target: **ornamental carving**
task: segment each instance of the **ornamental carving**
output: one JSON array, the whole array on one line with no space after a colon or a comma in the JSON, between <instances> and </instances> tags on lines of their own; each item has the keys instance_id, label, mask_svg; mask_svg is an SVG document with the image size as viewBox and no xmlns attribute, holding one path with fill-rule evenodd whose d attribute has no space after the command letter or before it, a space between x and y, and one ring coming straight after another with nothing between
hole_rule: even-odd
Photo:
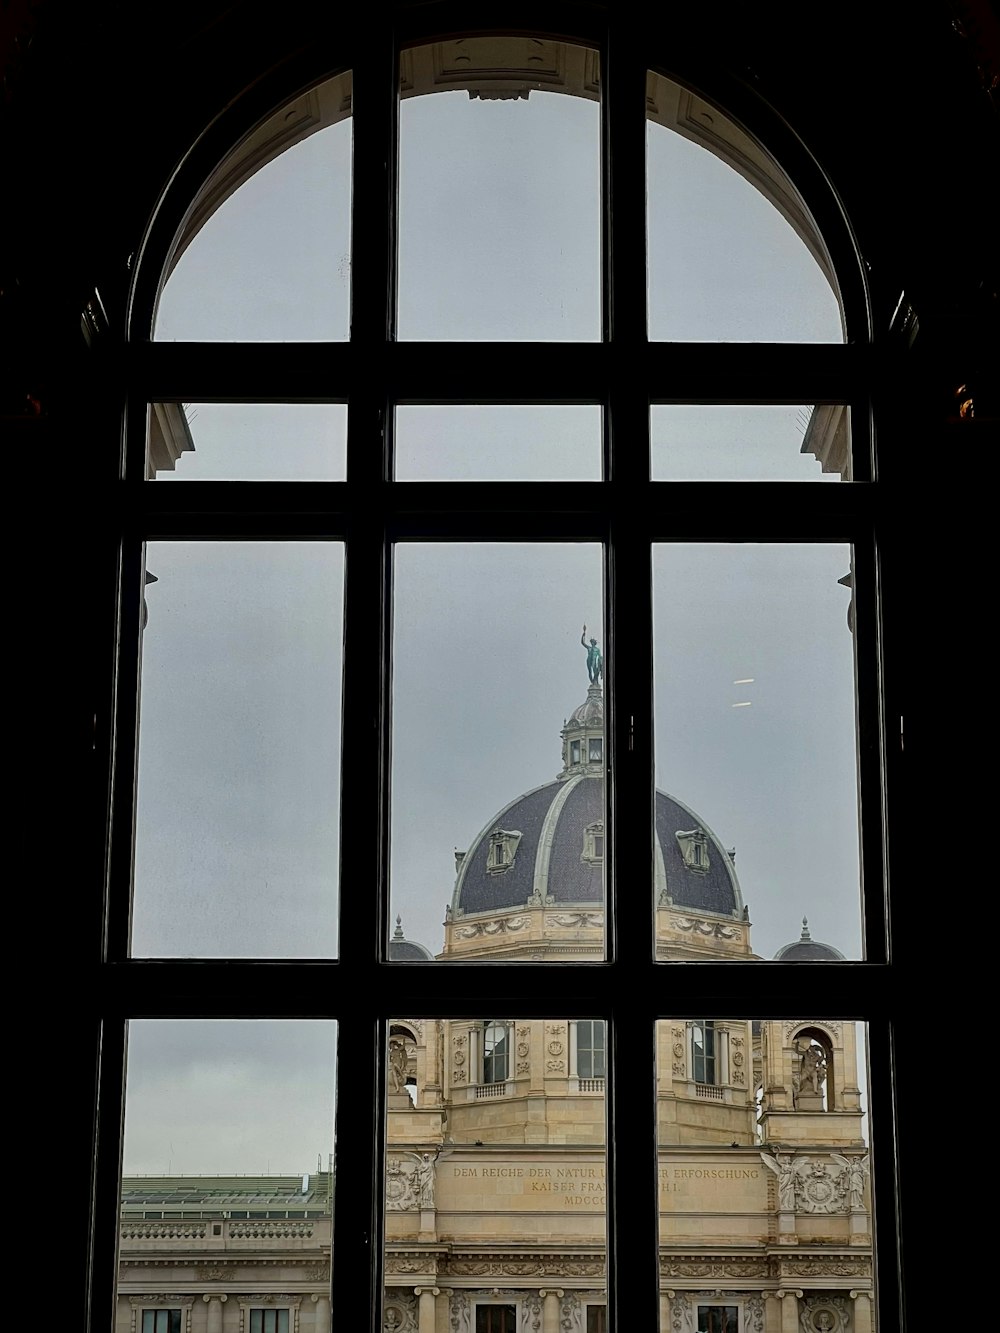
<instances>
[{"instance_id":1,"label":"ornamental carving","mask_svg":"<svg viewBox=\"0 0 1000 1333\"><path fill-rule=\"evenodd\" d=\"M517 1045L517 1055L522 1058L528 1057L530 1047L527 1041L520 1041Z\"/></svg>"},{"instance_id":2,"label":"ornamental carving","mask_svg":"<svg viewBox=\"0 0 1000 1333\"><path fill-rule=\"evenodd\" d=\"M679 1333L693 1326L693 1321L690 1302L684 1294L677 1294L670 1301L669 1306L671 1322L671 1327L675 1333Z\"/></svg>"},{"instance_id":3,"label":"ornamental carving","mask_svg":"<svg viewBox=\"0 0 1000 1333\"><path fill-rule=\"evenodd\" d=\"M386 1256L385 1265L385 1271L394 1273L409 1274L426 1272L433 1264L433 1257L429 1255L426 1260L416 1260L404 1255L395 1255L391 1254Z\"/></svg>"},{"instance_id":4,"label":"ornamental carving","mask_svg":"<svg viewBox=\"0 0 1000 1333\"><path fill-rule=\"evenodd\" d=\"M418 1325L416 1297L414 1293L394 1288L386 1292L383 1303L382 1318L382 1328L385 1333L416 1333Z\"/></svg>"},{"instance_id":5,"label":"ornamental carving","mask_svg":"<svg viewBox=\"0 0 1000 1333\"><path fill-rule=\"evenodd\" d=\"M305 1273L306 1280L317 1282L328 1281L330 1277L330 1268L328 1264L324 1263L320 1263L308 1268Z\"/></svg>"},{"instance_id":6,"label":"ornamental carving","mask_svg":"<svg viewBox=\"0 0 1000 1333\"><path fill-rule=\"evenodd\" d=\"M549 1258L527 1260L505 1259L488 1260L474 1259L451 1259L439 1269L440 1276L535 1277L570 1277L603 1279L605 1274L604 1261L597 1259L562 1260Z\"/></svg>"},{"instance_id":7,"label":"ornamental carving","mask_svg":"<svg viewBox=\"0 0 1000 1333\"><path fill-rule=\"evenodd\" d=\"M522 1303L522 1327L532 1333L539 1333L542 1320L542 1301L537 1291L532 1291L527 1294Z\"/></svg>"},{"instance_id":8,"label":"ornamental carving","mask_svg":"<svg viewBox=\"0 0 1000 1333\"><path fill-rule=\"evenodd\" d=\"M582 1306L579 1295L574 1292L567 1292L563 1297L560 1304L560 1326L564 1333L574 1333L582 1327Z\"/></svg>"},{"instance_id":9,"label":"ornamental carving","mask_svg":"<svg viewBox=\"0 0 1000 1333\"><path fill-rule=\"evenodd\" d=\"M547 1025L547 1031L550 1036L560 1036L564 1034L566 1029L565 1024L559 1023Z\"/></svg>"},{"instance_id":10,"label":"ornamental carving","mask_svg":"<svg viewBox=\"0 0 1000 1333\"><path fill-rule=\"evenodd\" d=\"M856 1159L852 1162L836 1154L838 1165L816 1161L807 1156L798 1157L793 1154L779 1152L774 1155L761 1152L762 1161L777 1177L779 1212L828 1213L849 1211L858 1188L857 1179L860 1168L854 1164L864 1159Z\"/></svg>"},{"instance_id":11,"label":"ornamental carving","mask_svg":"<svg viewBox=\"0 0 1000 1333\"><path fill-rule=\"evenodd\" d=\"M869 1260L862 1259L850 1260L812 1260L782 1260L780 1266L782 1276L796 1276L809 1277L826 1276L849 1277L871 1277L871 1265Z\"/></svg>"},{"instance_id":12,"label":"ornamental carving","mask_svg":"<svg viewBox=\"0 0 1000 1333\"><path fill-rule=\"evenodd\" d=\"M800 1323L803 1333L846 1333L850 1322L849 1310L845 1298L834 1296L810 1296L805 1299L804 1305L800 1311Z\"/></svg>"},{"instance_id":13,"label":"ornamental carving","mask_svg":"<svg viewBox=\"0 0 1000 1333\"><path fill-rule=\"evenodd\" d=\"M763 1297L756 1295L751 1295L746 1300L744 1306L744 1316L747 1333L764 1333L765 1325L765 1306Z\"/></svg>"},{"instance_id":14,"label":"ornamental carving","mask_svg":"<svg viewBox=\"0 0 1000 1333\"><path fill-rule=\"evenodd\" d=\"M764 1257L744 1260L720 1259L713 1261L676 1260L666 1256L660 1256L660 1275L666 1278L740 1278L763 1279L768 1276L767 1261Z\"/></svg>"},{"instance_id":15,"label":"ornamental carving","mask_svg":"<svg viewBox=\"0 0 1000 1333\"><path fill-rule=\"evenodd\" d=\"M783 1029L786 1042L796 1030L808 1027L814 1027L831 1034L840 1040L842 1025L840 1021L827 1019L819 1020L807 1020L801 1019L785 1023Z\"/></svg>"},{"instance_id":16,"label":"ornamental carving","mask_svg":"<svg viewBox=\"0 0 1000 1333\"><path fill-rule=\"evenodd\" d=\"M527 1026L522 1026L517 1028L517 1036L522 1039L527 1038L530 1034L530 1028Z\"/></svg>"},{"instance_id":17,"label":"ornamental carving","mask_svg":"<svg viewBox=\"0 0 1000 1333\"><path fill-rule=\"evenodd\" d=\"M554 1056L558 1056L562 1054L564 1049L563 1041L555 1039L548 1043L548 1047L547 1048L550 1055Z\"/></svg>"},{"instance_id":18,"label":"ornamental carving","mask_svg":"<svg viewBox=\"0 0 1000 1333\"><path fill-rule=\"evenodd\" d=\"M460 927L455 930L456 938L466 940L482 936L491 937L508 933L514 933L522 930L530 924L530 918L526 916L517 916L507 918L493 919Z\"/></svg>"},{"instance_id":19,"label":"ornamental carving","mask_svg":"<svg viewBox=\"0 0 1000 1333\"><path fill-rule=\"evenodd\" d=\"M385 1189L386 1207L387 1211L407 1211L434 1208L435 1160L429 1153L419 1154L414 1152L403 1155L391 1156L387 1159Z\"/></svg>"},{"instance_id":20,"label":"ornamental carving","mask_svg":"<svg viewBox=\"0 0 1000 1333\"><path fill-rule=\"evenodd\" d=\"M454 1292L451 1296L449 1302L449 1321L453 1333L462 1333L470 1328L470 1302L468 1293L462 1292Z\"/></svg>"},{"instance_id":21,"label":"ornamental carving","mask_svg":"<svg viewBox=\"0 0 1000 1333\"><path fill-rule=\"evenodd\" d=\"M530 1073L530 1062L526 1061L518 1061L516 1068L516 1073L521 1074Z\"/></svg>"},{"instance_id":22,"label":"ornamental carving","mask_svg":"<svg viewBox=\"0 0 1000 1333\"><path fill-rule=\"evenodd\" d=\"M603 928L604 922L604 912L581 911L570 913L566 912L547 915L544 925L566 928L583 928L588 927Z\"/></svg>"},{"instance_id":23,"label":"ornamental carving","mask_svg":"<svg viewBox=\"0 0 1000 1333\"><path fill-rule=\"evenodd\" d=\"M232 1281L235 1277L237 1271L235 1266L210 1265L202 1265L195 1268L196 1277L201 1281Z\"/></svg>"},{"instance_id":24,"label":"ornamental carving","mask_svg":"<svg viewBox=\"0 0 1000 1333\"><path fill-rule=\"evenodd\" d=\"M553 1073L565 1072L565 1062L559 1059L551 1059L546 1062L546 1068L548 1072Z\"/></svg>"},{"instance_id":25,"label":"ornamental carving","mask_svg":"<svg viewBox=\"0 0 1000 1333\"><path fill-rule=\"evenodd\" d=\"M711 922L696 918L673 916L672 923L679 931L725 940L739 939L740 931L738 927L725 924L721 922Z\"/></svg>"},{"instance_id":26,"label":"ornamental carving","mask_svg":"<svg viewBox=\"0 0 1000 1333\"><path fill-rule=\"evenodd\" d=\"M464 1070L459 1069L453 1071L452 1080L454 1084L464 1083L467 1079L467 1076Z\"/></svg>"}]
</instances>

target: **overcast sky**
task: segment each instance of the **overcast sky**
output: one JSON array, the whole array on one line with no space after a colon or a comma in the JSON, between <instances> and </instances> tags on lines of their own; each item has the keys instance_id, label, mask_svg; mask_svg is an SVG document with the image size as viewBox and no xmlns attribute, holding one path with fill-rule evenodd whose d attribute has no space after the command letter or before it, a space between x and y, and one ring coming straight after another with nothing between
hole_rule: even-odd
<instances>
[{"instance_id":1,"label":"overcast sky","mask_svg":"<svg viewBox=\"0 0 1000 1333\"><path fill-rule=\"evenodd\" d=\"M147 551L149 624L144 632L133 948L137 956L331 956L336 949L343 552L339 543L155 543ZM733 846L757 952L767 957L798 936L801 920L850 957L860 957L852 644L847 625L849 550L840 546L660 547L654 559L657 784L694 808L727 847ZM408 935L439 951L455 856L507 802L560 771L560 725L587 692L581 624L604 644L600 548L588 544L406 544L395 557L391 896ZM600 336L598 105L535 91L526 101L481 102L456 92L406 100L401 107L399 330L401 338L595 339ZM307 1171L330 1146L331 1025L133 1024L126 1171ZM348 335L350 121L299 143L245 184L195 237L165 288L155 329L158 339L338 339ZM729 168L664 128L649 129L650 329L652 337L724 340L840 341L838 307L814 260L773 208ZM599 478L599 408L401 408L397 422L397 475L408 478ZM343 478L345 463L344 407L190 405L187 409L197 449L157 482L204 478ZM799 454L807 408L653 408L653 470L656 477L822 478L817 461ZM267 1094L296 1063L315 1075L299 1109Z\"/></svg>"}]
</instances>

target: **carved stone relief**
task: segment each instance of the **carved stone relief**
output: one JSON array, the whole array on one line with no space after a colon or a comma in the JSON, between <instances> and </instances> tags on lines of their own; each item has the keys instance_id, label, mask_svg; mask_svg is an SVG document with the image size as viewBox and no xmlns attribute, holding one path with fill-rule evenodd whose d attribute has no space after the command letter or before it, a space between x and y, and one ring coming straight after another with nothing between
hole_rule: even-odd
<instances>
[{"instance_id":1,"label":"carved stone relief","mask_svg":"<svg viewBox=\"0 0 1000 1333\"><path fill-rule=\"evenodd\" d=\"M842 1296L807 1296L800 1312L800 1323L803 1333L846 1333L850 1326L850 1311L848 1303Z\"/></svg>"},{"instance_id":2,"label":"carved stone relief","mask_svg":"<svg viewBox=\"0 0 1000 1333\"><path fill-rule=\"evenodd\" d=\"M406 1211L434 1208L435 1158L429 1153L412 1153L388 1156L386 1164L385 1198L387 1211Z\"/></svg>"},{"instance_id":3,"label":"carved stone relief","mask_svg":"<svg viewBox=\"0 0 1000 1333\"><path fill-rule=\"evenodd\" d=\"M809 1157L779 1152L774 1155L761 1152L762 1161L777 1177L779 1210L783 1212L830 1213L851 1211L863 1187L864 1159L847 1159L835 1154L835 1163L817 1161Z\"/></svg>"},{"instance_id":4,"label":"carved stone relief","mask_svg":"<svg viewBox=\"0 0 1000 1333\"><path fill-rule=\"evenodd\" d=\"M727 925L721 922L712 922L701 919L676 915L671 918L671 923L678 931L725 940L739 939L741 934L739 927Z\"/></svg>"},{"instance_id":5,"label":"carved stone relief","mask_svg":"<svg viewBox=\"0 0 1000 1333\"><path fill-rule=\"evenodd\" d=\"M582 1328L582 1305L579 1295L574 1292L567 1292L562 1298L560 1306L560 1325L564 1333L575 1333Z\"/></svg>"},{"instance_id":6,"label":"carved stone relief","mask_svg":"<svg viewBox=\"0 0 1000 1333\"><path fill-rule=\"evenodd\" d=\"M414 1292L396 1288L387 1289L383 1302L382 1319L383 1333L416 1333L418 1325L417 1306L417 1299Z\"/></svg>"},{"instance_id":7,"label":"carved stone relief","mask_svg":"<svg viewBox=\"0 0 1000 1333\"><path fill-rule=\"evenodd\" d=\"M542 1302L537 1290L527 1293L521 1304L521 1326L525 1333L539 1333L542 1320Z\"/></svg>"},{"instance_id":8,"label":"carved stone relief","mask_svg":"<svg viewBox=\"0 0 1000 1333\"><path fill-rule=\"evenodd\" d=\"M785 1022L783 1030L786 1043L795 1030L813 1026L821 1031L828 1032L839 1040L843 1026L839 1021L826 1019L822 1020L800 1020Z\"/></svg>"},{"instance_id":9,"label":"carved stone relief","mask_svg":"<svg viewBox=\"0 0 1000 1333\"><path fill-rule=\"evenodd\" d=\"M604 912L580 911L571 913L567 912L549 914L545 919L545 927L553 926L564 928L582 928L586 927L603 928L604 922Z\"/></svg>"},{"instance_id":10,"label":"carved stone relief","mask_svg":"<svg viewBox=\"0 0 1000 1333\"><path fill-rule=\"evenodd\" d=\"M449 1302L449 1318L450 1326L454 1333L465 1333L470 1329L471 1321L470 1299L468 1292L452 1292Z\"/></svg>"},{"instance_id":11,"label":"carved stone relief","mask_svg":"<svg viewBox=\"0 0 1000 1333\"><path fill-rule=\"evenodd\" d=\"M669 1305L671 1328L676 1333L688 1333L694 1326L694 1320L690 1300L685 1294L677 1294L670 1300Z\"/></svg>"},{"instance_id":12,"label":"carved stone relief","mask_svg":"<svg viewBox=\"0 0 1000 1333\"><path fill-rule=\"evenodd\" d=\"M467 940L482 936L491 937L508 933L515 933L524 929L530 925L530 917L521 915L505 918L492 919L456 928L454 933L457 939Z\"/></svg>"}]
</instances>

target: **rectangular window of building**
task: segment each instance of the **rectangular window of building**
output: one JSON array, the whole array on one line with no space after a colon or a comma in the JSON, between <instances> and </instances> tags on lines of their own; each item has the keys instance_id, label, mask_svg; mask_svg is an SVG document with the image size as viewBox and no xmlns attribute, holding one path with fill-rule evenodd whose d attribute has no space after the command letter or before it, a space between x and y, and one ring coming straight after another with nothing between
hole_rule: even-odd
<instances>
[{"instance_id":1,"label":"rectangular window of building","mask_svg":"<svg viewBox=\"0 0 1000 1333\"><path fill-rule=\"evenodd\" d=\"M285 1309L250 1309L250 1333L289 1333L289 1311Z\"/></svg>"},{"instance_id":2,"label":"rectangular window of building","mask_svg":"<svg viewBox=\"0 0 1000 1333\"><path fill-rule=\"evenodd\" d=\"M715 1023L709 1019L693 1023L691 1030L692 1054L692 1072L695 1083L716 1084L716 1043Z\"/></svg>"},{"instance_id":3,"label":"rectangular window of building","mask_svg":"<svg viewBox=\"0 0 1000 1333\"><path fill-rule=\"evenodd\" d=\"M577 1073L580 1078L605 1078L605 1023L599 1020L579 1020L576 1025L576 1041Z\"/></svg>"},{"instance_id":4,"label":"rectangular window of building","mask_svg":"<svg viewBox=\"0 0 1000 1333\"><path fill-rule=\"evenodd\" d=\"M515 1305L477 1304L476 1309L476 1333L516 1333L516 1309Z\"/></svg>"},{"instance_id":5,"label":"rectangular window of building","mask_svg":"<svg viewBox=\"0 0 1000 1333\"><path fill-rule=\"evenodd\" d=\"M143 1310L142 1315L142 1333L181 1333L182 1323L182 1311L178 1309L159 1309L155 1310Z\"/></svg>"},{"instance_id":6,"label":"rectangular window of building","mask_svg":"<svg viewBox=\"0 0 1000 1333\"><path fill-rule=\"evenodd\" d=\"M699 1333L739 1333L739 1319L738 1306L705 1306L699 1305L697 1329Z\"/></svg>"},{"instance_id":7,"label":"rectangular window of building","mask_svg":"<svg viewBox=\"0 0 1000 1333\"><path fill-rule=\"evenodd\" d=\"M607 1307L603 1305L588 1304L586 1308L586 1333L606 1333L607 1325Z\"/></svg>"}]
</instances>

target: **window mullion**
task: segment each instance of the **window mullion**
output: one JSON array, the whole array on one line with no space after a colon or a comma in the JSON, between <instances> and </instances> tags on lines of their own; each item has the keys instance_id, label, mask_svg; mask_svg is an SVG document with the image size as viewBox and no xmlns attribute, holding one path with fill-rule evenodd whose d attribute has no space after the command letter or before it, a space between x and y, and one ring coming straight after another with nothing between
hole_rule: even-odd
<instances>
[{"instance_id":1,"label":"window mullion","mask_svg":"<svg viewBox=\"0 0 1000 1333\"><path fill-rule=\"evenodd\" d=\"M609 294L612 365L608 402L608 474L612 502L607 573L608 700L608 947L619 982L615 985L607 1054L608 1295L612 1329L659 1327L654 1023L643 1002L653 957L652 670L650 546L645 523L649 470L649 416L645 376L634 368L646 338L645 179L645 49L623 14L611 29L605 67L605 113L612 166L608 173Z\"/></svg>"}]
</instances>

